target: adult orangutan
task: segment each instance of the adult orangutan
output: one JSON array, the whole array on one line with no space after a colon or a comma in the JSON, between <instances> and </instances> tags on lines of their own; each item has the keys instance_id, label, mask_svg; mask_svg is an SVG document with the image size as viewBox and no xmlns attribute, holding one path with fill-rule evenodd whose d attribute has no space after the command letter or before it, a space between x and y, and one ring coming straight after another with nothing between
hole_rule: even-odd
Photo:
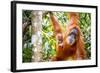
<instances>
[{"instance_id":1,"label":"adult orangutan","mask_svg":"<svg viewBox=\"0 0 100 73\"><path fill-rule=\"evenodd\" d=\"M78 21L79 21L79 14L74 12L71 12L67 15L69 15L69 23L67 27L65 32L63 31L59 23L56 18L53 14L54 13L50 12L50 18L52 22L54 34L56 39L56 57L55 55L52 59L53 61L57 61L70 60L70 59L73 60L79 60L86 59L87 55L86 57L86 52L84 48L85 48L83 39L81 30L80 29Z\"/></svg>"}]
</instances>

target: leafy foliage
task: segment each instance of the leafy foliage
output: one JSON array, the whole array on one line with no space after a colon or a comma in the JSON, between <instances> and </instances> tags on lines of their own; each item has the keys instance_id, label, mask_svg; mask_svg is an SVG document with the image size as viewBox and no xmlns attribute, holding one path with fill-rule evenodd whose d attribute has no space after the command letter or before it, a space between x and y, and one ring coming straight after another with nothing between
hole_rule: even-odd
<instances>
[{"instance_id":1,"label":"leafy foliage","mask_svg":"<svg viewBox=\"0 0 100 73\"><path fill-rule=\"evenodd\" d=\"M91 58L91 14L89 13L80 13L80 20L79 24L80 22L80 27L84 37L85 45L85 50L86 48L88 58Z\"/></svg>"},{"instance_id":2,"label":"leafy foliage","mask_svg":"<svg viewBox=\"0 0 100 73\"><path fill-rule=\"evenodd\" d=\"M31 30L32 26L30 25L25 28L27 29L24 29L23 34L23 47L22 56L23 60L22 58L23 62L31 62L32 56L32 47L31 40L32 32L32 28ZM31 22L31 11L27 10L23 10L22 17L23 15L23 21L22 19L24 25L25 22L29 22L27 23ZM24 31L25 31L25 32L24 33Z\"/></svg>"}]
</instances>

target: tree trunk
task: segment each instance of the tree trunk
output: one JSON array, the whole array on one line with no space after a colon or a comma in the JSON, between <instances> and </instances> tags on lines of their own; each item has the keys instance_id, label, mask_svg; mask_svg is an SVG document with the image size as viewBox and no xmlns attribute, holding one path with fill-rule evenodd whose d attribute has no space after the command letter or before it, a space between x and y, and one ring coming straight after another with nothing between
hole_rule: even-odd
<instances>
[{"instance_id":1,"label":"tree trunk","mask_svg":"<svg viewBox=\"0 0 100 73\"><path fill-rule=\"evenodd\" d=\"M31 19L32 23L32 40L31 40L33 45L32 52L33 50L32 61L33 62L38 62L42 61L42 38L41 34L42 28L42 11L32 11L32 21Z\"/></svg>"}]
</instances>

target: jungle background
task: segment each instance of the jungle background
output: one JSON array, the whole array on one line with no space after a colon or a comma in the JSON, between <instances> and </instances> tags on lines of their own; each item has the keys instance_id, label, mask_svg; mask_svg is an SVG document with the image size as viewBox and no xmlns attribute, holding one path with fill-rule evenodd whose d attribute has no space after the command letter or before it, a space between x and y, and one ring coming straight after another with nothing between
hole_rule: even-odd
<instances>
[{"instance_id":1,"label":"jungle background","mask_svg":"<svg viewBox=\"0 0 100 73\"><path fill-rule=\"evenodd\" d=\"M39 61L49 61L51 57L55 55L55 45L56 43L55 38L53 34L53 28L51 24L50 18L48 12L48 11L35 11L37 12L30 10L23 10L22 13L22 17L23 35L22 39L23 37L23 43L22 54L23 62L27 63L28 62L34 62L39 60L37 59L42 59ZM79 23L81 25L79 25L81 29L81 31L83 34L84 39L85 43L85 48L87 52L87 55L88 59L91 59L91 14L89 13L79 13L80 18ZM67 24L69 19L67 15L69 13L65 12L53 12L54 14L57 18L60 24L63 28L64 31L67 28L65 27ZM38 48L42 49L38 51L40 52L37 53L38 50L36 50L37 48L36 44L37 46L37 44L38 42L38 44L40 47ZM36 25L38 26L34 26L35 24L33 23L37 23L35 21L40 24L41 22L41 25L40 26ZM43 19L39 21L39 20L37 22L36 18L38 19L40 18L37 18L40 17ZM39 29L39 28L41 29L42 26L42 30L40 30ZM39 16L37 17L35 16L35 15ZM41 40L42 38L42 42L41 44ZM42 14L40 13L42 12ZM39 32L37 31L41 31ZM32 41L33 39L34 41ZM36 43L36 39L37 41ZM36 28L38 29L35 29ZM33 35L35 36L32 36ZM35 38L32 38L33 37ZM39 54L41 55L38 55ZM43 58L40 58L41 57Z\"/></svg>"}]
</instances>

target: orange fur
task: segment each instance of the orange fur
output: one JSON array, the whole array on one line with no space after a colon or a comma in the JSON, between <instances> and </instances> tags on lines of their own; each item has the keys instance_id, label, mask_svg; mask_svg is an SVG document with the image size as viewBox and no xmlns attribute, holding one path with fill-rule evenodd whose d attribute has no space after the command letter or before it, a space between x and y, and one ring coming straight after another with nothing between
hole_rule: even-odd
<instances>
[{"instance_id":1,"label":"orange fur","mask_svg":"<svg viewBox=\"0 0 100 73\"><path fill-rule=\"evenodd\" d=\"M54 30L54 34L56 38L56 41L58 41L56 45L56 56L51 59L54 61L60 61L72 59L72 60L85 59L86 59L86 52L84 48L85 48L84 45L83 37L78 23L79 19L79 14L77 13L72 12L70 13L69 14L70 19L69 24L66 29L66 32L63 32L60 25L59 24L57 20L54 15L50 15L51 20L53 25ZM66 42L66 38L67 38L71 30L74 29L74 28L78 30L78 34L76 35L76 39L74 44L72 45L71 45Z\"/></svg>"}]
</instances>

